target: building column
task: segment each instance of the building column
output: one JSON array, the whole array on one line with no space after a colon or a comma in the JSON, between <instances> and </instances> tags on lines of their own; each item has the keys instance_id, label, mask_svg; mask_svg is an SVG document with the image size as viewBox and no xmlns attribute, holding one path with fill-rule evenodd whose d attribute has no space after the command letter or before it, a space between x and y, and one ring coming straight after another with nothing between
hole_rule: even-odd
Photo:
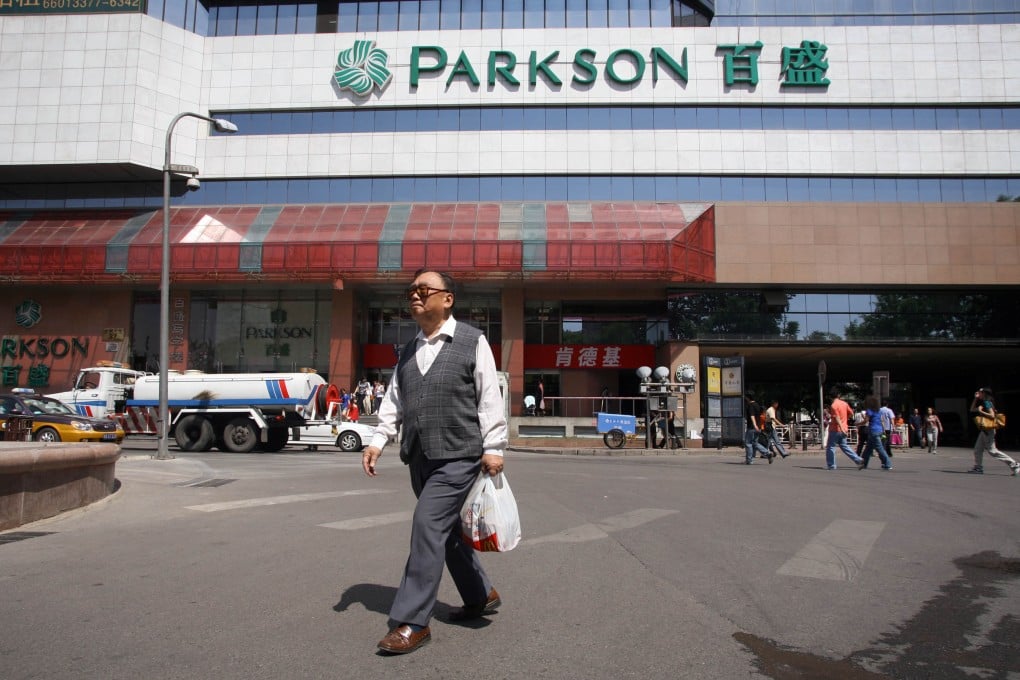
<instances>
[{"instance_id":1,"label":"building column","mask_svg":"<svg viewBox=\"0 0 1020 680\"><path fill-rule=\"evenodd\" d=\"M500 369L510 374L510 408L511 416L520 416L524 395L524 293L521 287L507 286L501 292L502 316L502 332Z\"/></svg>"}]
</instances>

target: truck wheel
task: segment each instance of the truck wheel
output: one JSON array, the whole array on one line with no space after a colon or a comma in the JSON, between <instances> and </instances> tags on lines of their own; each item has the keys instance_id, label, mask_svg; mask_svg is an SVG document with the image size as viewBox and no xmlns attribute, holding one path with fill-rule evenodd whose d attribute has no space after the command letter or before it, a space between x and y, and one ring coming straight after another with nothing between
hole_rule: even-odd
<instances>
[{"instance_id":1,"label":"truck wheel","mask_svg":"<svg viewBox=\"0 0 1020 680\"><path fill-rule=\"evenodd\" d=\"M360 436L355 432L349 430L343 432L338 436L336 444L341 451L348 452L354 452L359 451L362 447L362 442Z\"/></svg>"},{"instance_id":2,"label":"truck wheel","mask_svg":"<svg viewBox=\"0 0 1020 680\"><path fill-rule=\"evenodd\" d=\"M626 435L621 429L614 428L604 434L604 442L607 447L614 449L622 448L626 441Z\"/></svg>"},{"instance_id":3,"label":"truck wheel","mask_svg":"<svg viewBox=\"0 0 1020 680\"><path fill-rule=\"evenodd\" d=\"M189 415L181 418L174 427L174 437L182 451L191 452L201 452L208 451L212 446L215 440L215 435L212 423L202 416L194 415Z\"/></svg>"},{"instance_id":4,"label":"truck wheel","mask_svg":"<svg viewBox=\"0 0 1020 680\"><path fill-rule=\"evenodd\" d=\"M278 452L284 448L288 442L289 438L289 433L287 428L278 428L269 428L267 436L268 441L260 446L260 450L271 453Z\"/></svg>"},{"instance_id":5,"label":"truck wheel","mask_svg":"<svg viewBox=\"0 0 1020 680\"><path fill-rule=\"evenodd\" d=\"M43 427L36 432L34 436L35 441L51 443L52 442L62 442L61 438L55 429L48 427Z\"/></svg>"},{"instance_id":6,"label":"truck wheel","mask_svg":"<svg viewBox=\"0 0 1020 680\"><path fill-rule=\"evenodd\" d=\"M227 450L236 453L247 453L252 451L259 442L258 432L253 422L245 417L238 417L229 422L223 430L223 443Z\"/></svg>"}]
</instances>

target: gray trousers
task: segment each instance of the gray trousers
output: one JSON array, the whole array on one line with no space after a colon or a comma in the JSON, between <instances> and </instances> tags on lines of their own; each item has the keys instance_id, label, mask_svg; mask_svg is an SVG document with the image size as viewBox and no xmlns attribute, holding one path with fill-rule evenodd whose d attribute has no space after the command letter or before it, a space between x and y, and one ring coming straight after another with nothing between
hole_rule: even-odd
<instances>
[{"instance_id":1,"label":"gray trousers","mask_svg":"<svg viewBox=\"0 0 1020 680\"><path fill-rule=\"evenodd\" d=\"M975 467L982 467L984 453L988 453L992 457L1001 460L1009 466L1015 465L1015 461L1008 455L997 449L995 442L995 430L980 430L973 450L975 463Z\"/></svg>"},{"instance_id":2,"label":"gray trousers","mask_svg":"<svg viewBox=\"0 0 1020 680\"><path fill-rule=\"evenodd\" d=\"M460 527L460 512L465 499L481 469L480 458L429 460L416 451L409 465L412 488L418 500L413 516L409 554L403 577L389 614L393 624L409 623L426 627L433 614L445 562L463 602L467 604L480 604L486 601L491 585L474 549L462 541Z\"/></svg>"}]
</instances>

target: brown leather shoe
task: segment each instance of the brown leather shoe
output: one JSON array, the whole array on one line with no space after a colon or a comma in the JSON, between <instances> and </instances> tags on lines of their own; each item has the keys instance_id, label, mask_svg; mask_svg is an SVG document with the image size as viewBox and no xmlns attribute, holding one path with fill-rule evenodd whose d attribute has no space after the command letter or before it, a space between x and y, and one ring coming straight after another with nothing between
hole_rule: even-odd
<instances>
[{"instance_id":1,"label":"brown leather shoe","mask_svg":"<svg viewBox=\"0 0 1020 680\"><path fill-rule=\"evenodd\" d=\"M501 604L501 600L497 591L494 588L490 590L486 603L482 604L464 605L463 607L450 610L447 616L448 620L456 622L472 620L480 618L485 615L495 612Z\"/></svg>"},{"instance_id":2,"label":"brown leather shoe","mask_svg":"<svg viewBox=\"0 0 1020 680\"><path fill-rule=\"evenodd\" d=\"M378 644L378 648L383 651L394 654L404 654L412 652L425 644L431 639L430 630L428 626L416 632L408 624L402 624L389 632Z\"/></svg>"}]
</instances>

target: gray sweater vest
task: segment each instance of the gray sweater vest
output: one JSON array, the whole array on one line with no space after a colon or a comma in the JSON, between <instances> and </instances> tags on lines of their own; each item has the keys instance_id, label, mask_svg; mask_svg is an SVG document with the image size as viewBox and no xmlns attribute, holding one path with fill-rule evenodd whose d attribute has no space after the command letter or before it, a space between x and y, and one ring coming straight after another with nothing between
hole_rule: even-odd
<instances>
[{"instance_id":1,"label":"gray sweater vest","mask_svg":"<svg viewBox=\"0 0 1020 680\"><path fill-rule=\"evenodd\" d=\"M415 358L416 340L412 340L402 351L397 367L403 413L403 435L401 443L400 456L405 463L409 462L415 447L420 445L423 455L429 459L477 458L482 454L482 441L478 412L474 375L477 346L481 331L458 321L453 339L444 339L444 344L426 375L422 375Z\"/></svg>"}]
</instances>

